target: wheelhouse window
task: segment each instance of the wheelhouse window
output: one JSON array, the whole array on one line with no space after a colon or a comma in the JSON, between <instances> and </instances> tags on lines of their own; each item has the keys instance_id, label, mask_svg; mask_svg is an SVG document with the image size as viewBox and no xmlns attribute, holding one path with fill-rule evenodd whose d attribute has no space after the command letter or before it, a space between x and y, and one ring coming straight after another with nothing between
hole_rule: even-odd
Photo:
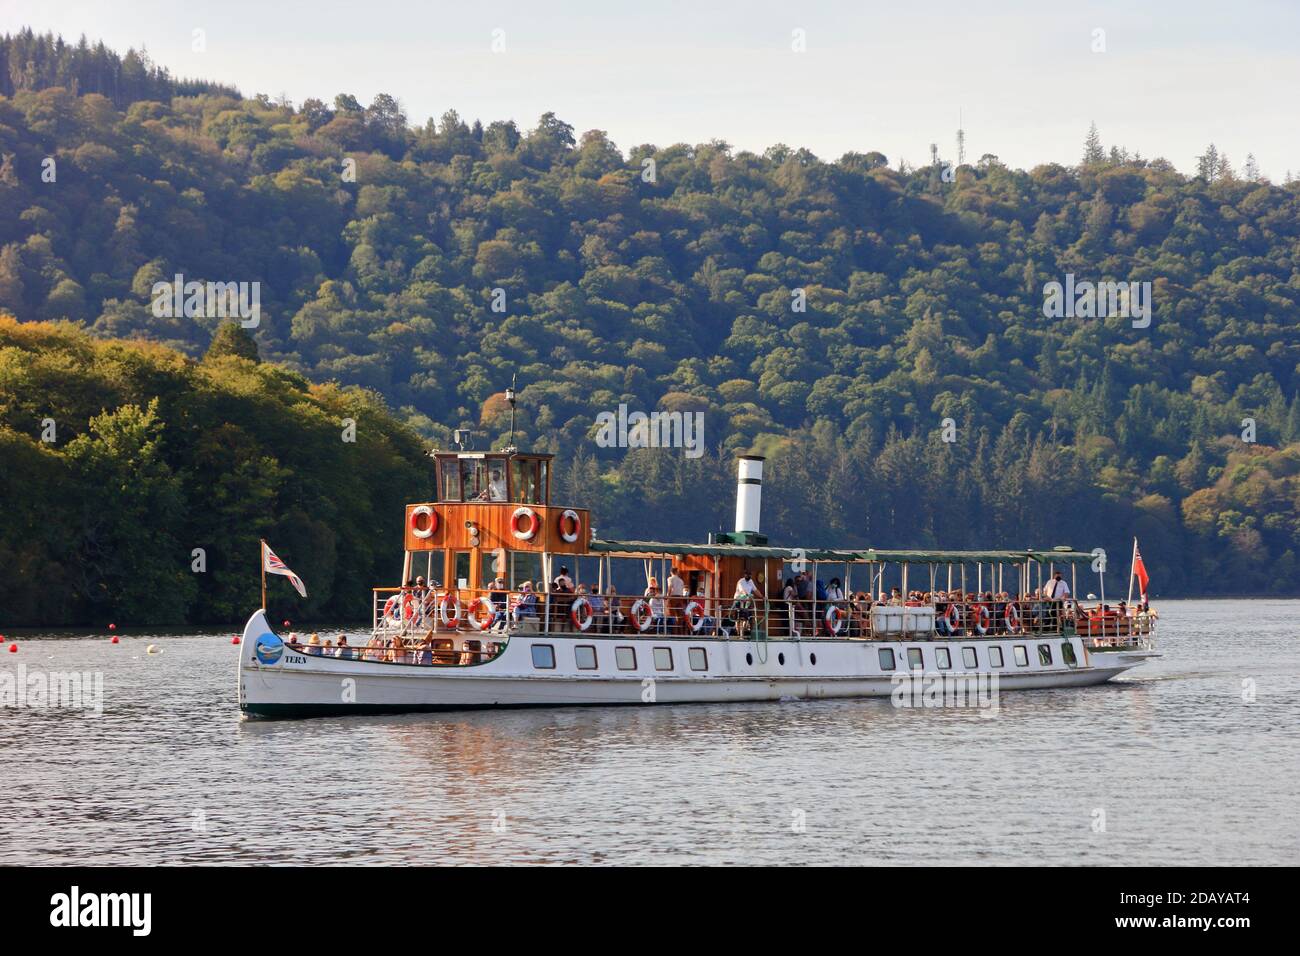
<instances>
[{"instance_id":1,"label":"wheelhouse window","mask_svg":"<svg viewBox=\"0 0 1300 956\"><path fill-rule=\"evenodd\" d=\"M1050 645L1046 644L1038 644L1038 656L1042 665L1047 666L1052 665L1052 654Z\"/></svg>"},{"instance_id":2,"label":"wheelhouse window","mask_svg":"<svg viewBox=\"0 0 1300 956\"><path fill-rule=\"evenodd\" d=\"M706 648L693 647L688 649L688 658L690 669L694 671L704 671L708 669Z\"/></svg>"},{"instance_id":3,"label":"wheelhouse window","mask_svg":"<svg viewBox=\"0 0 1300 956\"><path fill-rule=\"evenodd\" d=\"M962 647L963 666L969 669L977 668L978 664L977 648L973 647Z\"/></svg>"},{"instance_id":4,"label":"wheelhouse window","mask_svg":"<svg viewBox=\"0 0 1300 956\"><path fill-rule=\"evenodd\" d=\"M1014 648L1014 658L1017 666L1028 666L1028 660L1026 647L1022 645L1016 645Z\"/></svg>"},{"instance_id":5,"label":"wheelhouse window","mask_svg":"<svg viewBox=\"0 0 1300 956\"><path fill-rule=\"evenodd\" d=\"M879 664L882 671L893 671L896 666L895 654L893 648L880 648L878 651Z\"/></svg>"},{"instance_id":6,"label":"wheelhouse window","mask_svg":"<svg viewBox=\"0 0 1300 956\"><path fill-rule=\"evenodd\" d=\"M616 665L619 670L635 670L637 666L635 648L631 647L616 647L615 654Z\"/></svg>"},{"instance_id":7,"label":"wheelhouse window","mask_svg":"<svg viewBox=\"0 0 1300 956\"><path fill-rule=\"evenodd\" d=\"M574 649L576 668L582 670L593 670L597 669L597 655L595 647L591 645L577 645Z\"/></svg>"},{"instance_id":8,"label":"wheelhouse window","mask_svg":"<svg viewBox=\"0 0 1300 956\"><path fill-rule=\"evenodd\" d=\"M511 463L512 500L525 504L543 504L544 488L544 461L531 458L521 458L515 457Z\"/></svg>"},{"instance_id":9,"label":"wheelhouse window","mask_svg":"<svg viewBox=\"0 0 1300 956\"><path fill-rule=\"evenodd\" d=\"M916 670L923 669L924 664L922 650L916 647L908 647L907 654L909 667Z\"/></svg>"},{"instance_id":10,"label":"wheelhouse window","mask_svg":"<svg viewBox=\"0 0 1300 956\"><path fill-rule=\"evenodd\" d=\"M988 648L990 666L996 668L1000 668L1004 666L1003 652L1001 647L995 645Z\"/></svg>"},{"instance_id":11,"label":"wheelhouse window","mask_svg":"<svg viewBox=\"0 0 1300 956\"><path fill-rule=\"evenodd\" d=\"M446 501L457 501L461 500L459 471L454 460L445 460L440 462L440 472L442 477L441 500Z\"/></svg>"},{"instance_id":12,"label":"wheelhouse window","mask_svg":"<svg viewBox=\"0 0 1300 956\"><path fill-rule=\"evenodd\" d=\"M555 669L555 659L554 650L553 645L535 644L531 646L531 651L533 664L536 669Z\"/></svg>"},{"instance_id":13,"label":"wheelhouse window","mask_svg":"<svg viewBox=\"0 0 1300 956\"><path fill-rule=\"evenodd\" d=\"M951 666L951 656L948 648L936 648L935 652L937 667L940 669L949 669Z\"/></svg>"},{"instance_id":14,"label":"wheelhouse window","mask_svg":"<svg viewBox=\"0 0 1300 956\"><path fill-rule=\"evenodd\" d=\"M658 671L671 671L673 668L672 649L667 647L655 647L653 650L655 667Z\"/></svg>"}]
</instances>

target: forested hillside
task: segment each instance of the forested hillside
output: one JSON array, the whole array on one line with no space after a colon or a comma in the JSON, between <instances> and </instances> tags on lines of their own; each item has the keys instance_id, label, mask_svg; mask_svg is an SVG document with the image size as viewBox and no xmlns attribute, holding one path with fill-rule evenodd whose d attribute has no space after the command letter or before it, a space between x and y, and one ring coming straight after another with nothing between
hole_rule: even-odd
<instances>
[{"instance_id":1,"label":"forested hillside","mask_svg":"<svg viewBox=\"0 0 1300 956\"><path fill-rule=\"evenodd\" d=\"M1078 161L1017 171L988 156L949 172L944 158L914 169L869 149L830 160L779 144L756 156L723 144L613 144L598 129L579 134L552 113L526 129L509 120L467 121L453 112L414 126L391 95L364 106L348 93L295 105L203 87L110 88L92 65L75 74L22 66L7 40L8 97L0 97L0 308L25 321L72 319L100 338L146 338L201 357L220 320L154 316L150 289L173 278L261 283L260 355L310 380L372 388L415 430L445 445L451 427L471 425L499 445L509 424L501 390L519 376L521 445L563 453L562 490L595 508L600 534L696 539L731 520L730 454L747 448L773 455L764 529L788 544L1107 547L1121 582L1135 531L1161 592L1297 591L1300 513L1300 183L1271 184L1208 147L1194 176L1090 137ZM596 415L623 402L633 409L701 409L709 455L601 449L593 443ZM1150 327L1122 318L1044 318L1044 284L1066 278L1152 282ZM0 434L38 435L39 405L16 407L0 380ZM954 420L956 442L941 441L943 419ZM36 352L6 358L19 371Z\"/></svg>"}]
</instances>

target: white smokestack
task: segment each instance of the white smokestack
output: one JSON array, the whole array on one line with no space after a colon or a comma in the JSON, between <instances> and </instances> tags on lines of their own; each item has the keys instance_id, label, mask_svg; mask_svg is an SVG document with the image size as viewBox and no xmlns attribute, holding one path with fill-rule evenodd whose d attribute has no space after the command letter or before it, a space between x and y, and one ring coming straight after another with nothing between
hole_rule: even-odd
<instances>
[{"instance_id":1,"label":"white smokestack","mask_svg":"<svg viewBox=\"0 0 1300 956\"><path fill-rule=\"evenodd\" d=\"M752 533L757 534L760 530L760 516L763 463L765 459L761 456L741 456L738 460L737 495L735 529L737 533Z\"/></svg>"}]
</instances>

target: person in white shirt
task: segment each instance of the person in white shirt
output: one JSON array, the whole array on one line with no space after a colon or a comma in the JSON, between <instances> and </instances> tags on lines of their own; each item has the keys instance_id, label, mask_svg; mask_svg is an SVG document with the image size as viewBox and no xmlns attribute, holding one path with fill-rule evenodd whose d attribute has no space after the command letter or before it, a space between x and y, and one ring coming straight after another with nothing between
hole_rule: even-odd
<instances>
[{"instance_id":1,"label":"person in white shirt","mask_svg":"<svg viewBox=\"0 0 1300 956\"><path fill-rule=\"evenodd\" d=\"M1051 580L1044 585L1043 592L1043 596L1052 600L1063 600L1071 596L1071 592L1068 584L1063 580L1063 576L1061 572L1056 572Z\"/></svg>"},{"instance_id":2,"label":"person in white shirt","mask_svg":"<svg viewBox=\"0 0 1300 956\"><path fill-rule=\"evenodd\" d=\"M734 598L739 599L754 596L757 592L757 586L748 570L745 570L737 583Z\"/></svg>"},{"instance_id":3,"label":"person in white shirt","mask_svg":"<svg viewBox=\"0 0 1300 956\"><path fill-rule=\"evenodd\" d=\"M681 619L685 603L684 599L687 593L684 581L679 575L678 568L674 565L666 582L666 594L668 598L668 613L675 629L676 629Z\"/></svg>"}]
</instances>

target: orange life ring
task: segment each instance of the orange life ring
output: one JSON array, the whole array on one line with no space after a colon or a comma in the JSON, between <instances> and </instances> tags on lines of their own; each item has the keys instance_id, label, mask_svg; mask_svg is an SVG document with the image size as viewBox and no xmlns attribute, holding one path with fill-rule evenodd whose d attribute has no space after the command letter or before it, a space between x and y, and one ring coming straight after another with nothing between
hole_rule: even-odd
<instances>
[{"instance_id":1,"label":"orange life ring","mask_svg":"<svg viewBox=\"0 0 1300 956\"><path fill-rule=\"evenodd\" d=\"M988 631L991 619L990 611L986 605L980 604L975 606L974 625L975 630L981 635L985 635Z\"/></svg>"},{"instance_id":2,"label":"orange life ring","mask_svg":"<svg viewBox=\"0 0 1300 956\"><path fill-rule=\"evenodd\" d=\"M446 592L442 597L438 606L440 620L445 627L454 628L458 627L461 611L460 601L450 592Z\"/></svg>"},{"instance_id":3,"label":"orange life ring","mask_svg":"<svg viewBox=\"0 0 1300 956\"><path fill-rule=\"evenodd\" d=\"M588 630L594 618L594 612L587 597L579 595L573 602L570 608L570 619L576 628L584 632ZM580 612L585 611L585 616Z\"/></svg>"},{"instance_id":4,"label":"orange life ring","mask_svg":"<svg viewBox=\"0 0 1300 956\"><path fill-rule=\"evenodd\" d=\"M653 617L650 612L650 607L647 601L643 599L637 599L629 610L629 615L635 627L641 632L648 631L653 621Z\"/></svg>"},{"instance_id":5,"label":"orange life ring","mask_svg":"<svg viewBox=\"0 0 1300 956\"><path fill-rule=\"evenodd\" d=\"M1015 602L1009 602L1006 607L1005 616L1006 627L1009 633L1019 633L1021 628L1021 619L1018 607Z\"/></svg>"},{"instance_id":6,"label":"orange life ring","mask_svg":"<svg viewBox=\"0 0 1300 956\"><path fill-rule=\"evenodd\" d=\"M411 510L408 523L413 536L420 539L427 539L433 536L438 527L438 516L436 511L428 505L420 505Z\"/></svg>"},{"instance_id":7,"label":"orange life ring","mask_svg":"<svg viewBox=\"0 0 1300 956\"><path fill-rule=\"evenodd\" d=\"M837 636L841 630L846 613L843 608L836 605L832 605L827 609L824 619L825 630L832 636Z\"/></svg>"},{"instance_id":8,"label":"orange life ring","mask_svg":"<svg viewBox=\"0 0 1300 956\"><path fill-rule=\"evenodd\" d=\"M945 620L947 621L951 632L955 633L961 630L961 613L958 604L954 603L949 605L948 610L944 616Z\"/></svg>"},{"instance_id":9,"label":"orange life ring","mask_svg":"<svg viewBox=\"0 0 1300 956\"><path fill-rule=\"evenodd\" d=\"M520 507L513 512L510 527L515 538L522 540L532 540L536 535L540 525L540 521L537 514L533 509L526 507ZM521 528L521 519L527 519L527 529Z\"/></svg>"},{"instance_id":10,"label":"orange life ring","mask_svg":"<svg viewBox=\"0 0 1300 956\"><path fill-rule=\"evenodd\" d=\"M481 631L486 629L492 621L495 611L490 602L487 598L480 596L470 603L466 609L466 619L472 629L476 631ZM480 607L486 616L480 616L479 611Z\"/></svg>"},{"instance_id":11,"label":"orange life ring","mask_svg":"<svg viewBox=\"0 0 1300 956\"><path fill-rule=\"evenodd\" d=\"M571 509L566 509L560 515L558 523L560 536L566 543L573 543L578 540L581 530L581 519L577 512Z\"/></svg>"},{"instance_id":12,"label":"orange life ring","mask_svg":"<svg viewBox=\"0 0 1300 956\"><path fill-rule=\"evenodd\" d=\"M692 633L699 633L703 626L705 614L703 606L697 600L692 600L686 604L682 612L685 620Z\"/></svg>"}]
</instances>

